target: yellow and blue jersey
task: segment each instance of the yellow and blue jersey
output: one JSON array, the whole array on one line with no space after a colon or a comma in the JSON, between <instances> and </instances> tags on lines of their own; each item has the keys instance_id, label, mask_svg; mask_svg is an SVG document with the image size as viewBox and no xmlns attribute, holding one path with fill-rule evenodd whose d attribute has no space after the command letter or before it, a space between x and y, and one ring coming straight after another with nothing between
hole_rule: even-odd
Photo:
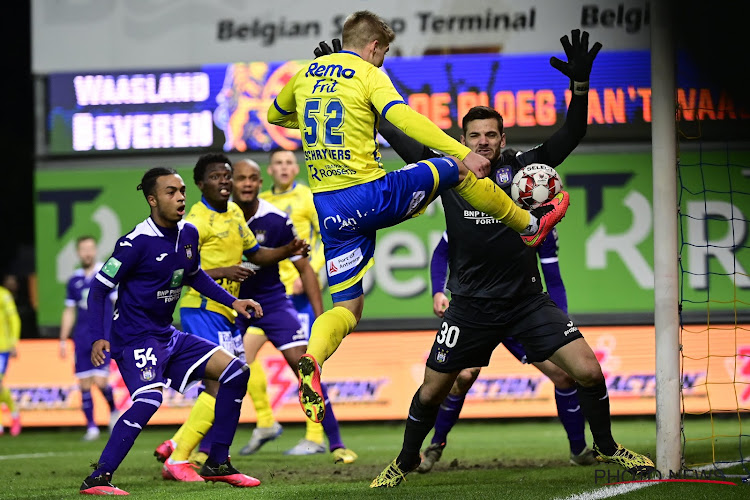
<instances>
[{"instance_id":1,"label":"yellow and blue jersey","mask_svg":"<svg viewBox=\"0 0 750 500\"><path fill-rule=\"evenodd\" d=\"M243 251L260 248L254 235L248 227L241 209L235 203L230 201L225 212L219 212L209 206L204 199L192 206L185 220L192 224L198 229L199 237L198 249L201 259L201 267L206 270L237 265L241 264ZM233 309L207 298L192 288L188 288L180 304L180 308L198 308L219 313L226 317L230 322L234 322L236 313ZM240 282L219 278L216 282L231 294L237 297L239 292Z\"/></svg>"},{"instance_id":2,"label":"yellow and blue jersey","mask_svg":"<svg viewBox=\"0 0 750 500\"><path fill-rule=\"evenodd\" d=\"M468 154L469 149L448 136L428 119L407 106L385 73L353 52L343 51L315 59L295 74L279 93L268 112L268 122L290 128L300 128L310 187L313 193L333 191L377 180L385 175L377 140L378 113L419 142L462 159Z\"/></svg>"},{"instance_id":3,"label":"yellow and blue jersey","mask_svg":"<svg viewBox=\"0 0 750 500\"><path fill-rule=\"evenodd\" d=\"M262 192L258 197L269 202L289 216L293 224L299 238L305 240L312 248L309 256L311 265L315 272L319 272L325 261L321 242L319 225L317 213L313 201L312 192L308 186L295 182L290 189L282 192L271 190ZM296 268L291 261L287 259L279 263L280 278L286 289L286 295L293 295L293 284L299 275Z\"/></svg>"},{"instance_id":4,"label":"yellow and blue jersey","mask_svg":"<svg viewBox=\"0 0 750 500\"><path fill-rule=\"evenodd\" d=\"M10 291L6 288L0 286L0 353L11 351L16 345L20 337L21 323L14 299Z\"/></svg>"}]
</instances>

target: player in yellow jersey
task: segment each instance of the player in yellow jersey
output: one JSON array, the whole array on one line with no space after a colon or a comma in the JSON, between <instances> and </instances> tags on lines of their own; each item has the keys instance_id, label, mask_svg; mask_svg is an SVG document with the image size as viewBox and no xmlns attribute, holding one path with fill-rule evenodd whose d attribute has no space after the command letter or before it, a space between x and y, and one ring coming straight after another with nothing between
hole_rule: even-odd
<instances>
[{"instance_id":1,"label":"player in yellow jersey","mask_svg":"<svg viewBox=\"0 0 750 500\"><path fill-rule=\"evenodd\" d=\"M289 215L299 236L311 245L309 260L313 270L316 274L320 272L325 262L317 213L314 205L312 192L307 185L297 182L296 178L299 173L299 165L294 152L283 150L274 150L270 155L267 170L273 181L271 189L261 193L260 198L266 200ZM280 277L286 288L286 292L295 306L302 324L308 332L316 316L297 270L290 260L280 262Z\"/></svg>"},{"instance_id":2,"label":"player in yellow jersey","mask_svg":"<svg viewBox=\"0 0 750 500\"><path fill-rule=\"evenodd\" d=\"M376 231L418 215L443 191L453 188L474 207L498 219L518 232L528 245L536 246L565 214L569 201L565 192L532 213L521 209L490 179L483 179L489 171L489 161L448 136L428 119L410 108L396 90L387 75L380 70L395 34L381 18L368 11L358 11L348 17L343 26L343 51L320 57L305 65L281 90L268 112L268 123L301 130L304 157L319 219L326 260L326 268L334 307L315 320L307 352L300 360L300 403L308 417L316 421L323 420L325 409L320 386L320 368L360 320L364 303L362 281L364 274L373 264ZM450 156L419 162L394 172L385 173L375 137L379 118L378 113L413 138Z\"/></svg>"},{"instance_id":3,"label":"player in yellow jersey","mask_svg":"<svg viewBox=\"0 0 750 500\"><path fill-rule=\"evenodd\" d=\"M8 367L9 359L16 356L16 345L20 337L21 323L13 296L7 288L0 286L0 435L4 432L2 424L2 403L6 406L12 417L12 423L10 431L11 436L17 436L21 430L20 416L10 390L3 384L3 379Z\"/></svg>"},{"instance_id":4,"label":"player in yellow jersey","mask_svg":"<svg viewBox=\"0 0 750 500\"><path fill-rule=\"evenodd\" d=\"M306 334L305 338L309 338L311 324L317 316L322 313L322 308L316 311L312 303L320 303L320 289L317 277L324 263L317 213L314 206L312 193L306 185L297 182L296 178L299 173L299 165L293 152L281 149L270 152L267 170L273 181L271 189L259 194L260 198L272 204L289 215L299 237L311 245L309 265L304 269L316 279L302 278L298 268L302 260L295 261L285 260L279 263L279 274L287 295L296 309L298 318ZM248 391L256 410L257 419L256 426L247 445L240 450L240 455L254 454L266 443L277 438L282 432L282 426L275 421L267 391L267 384L265 379L256 367L260 363L256 360L251 365L251 375ZM307 455L325 452L323 425L308 421L305 437L284 454L291 455Z\"/></svg>"},{"instance_id":5,"label":"player in yellow jersey","mask_svg":"<svg viewBox=\"0 0 750 500\"><path fill-rule=\"evenodd\" d=\"M274 248L261 247L248 227L241 209L229 200L232 188L232 169L230 160L223 154L206 154L199 158L193 171L194 180L202 194L201 201L192 206L185 219L198 228L200 253L202 268L227 291L236 296L241 282L253 272L241 265L243 255L251 262L259 266L270 265L292 256L307 253L307 244L299 239L295 239L285 246ZM188 419L173 438L161 444L155 452L157 458L165 462L162 472L163 478L184 481L203 481L188 461L191 452L210 429L213 422L215 398L220 385L214 381L204 380L205 390L199 395ZM244 362L244 349L241 335L234 324L236 312L202 295L189 287L180 304L180 314L183 330L210 340L238 357Z\"/></svg>"}]
</instances>

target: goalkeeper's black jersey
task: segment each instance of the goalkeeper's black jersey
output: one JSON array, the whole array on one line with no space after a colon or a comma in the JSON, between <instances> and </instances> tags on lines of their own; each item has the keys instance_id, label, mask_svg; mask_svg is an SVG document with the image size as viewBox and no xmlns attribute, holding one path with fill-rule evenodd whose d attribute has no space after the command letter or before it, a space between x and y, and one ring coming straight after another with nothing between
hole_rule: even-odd
<instances>
[{"instance_id":1,"label":"goalkeeper's black jersey","mask_svg":"<svg viewBox=\"0 0 750 500\"><path fill-rule=\"evenodd\" d=\"M543 289L537 262L536 251L523 243L518 233L488 215L476 210L454 190L450 189L441 195L446 217L449 246L449 275L447 287L453 294L470 297L508 300L511 304L519 301L531 294L540 293ZM572 152L585 135L587 124L588 95L575 95L571 99L565 124L540 145L530 150L516 154L510 150L505 150L492 169L490 178L498 184L509 194L511 181L515 173L526 165L533 163L542 163L556 168ZM381 117L379 131L404 161L411 163L437 156L430 149L407 136Z\"/></svg>"},{"instance_id":2,"label":"goalkeeper's black jersey","mask_svg":"<svg viewBox=\"0 0 750 500\"><path fill-rule=\"evenodd\" d=\"M537 260L536 250L524 244L518 233L492 217L475 209L452 188L441 195L449 238L449 276L447 288L452 294L471 297L507 300L511 303L543 290ZM498 162L492 167L491 178L509 195L511 182L516 172L528 164L537 162L544 163L537 148L515 156L509 151L505 151Z\"/></svg>"}]
</instances>

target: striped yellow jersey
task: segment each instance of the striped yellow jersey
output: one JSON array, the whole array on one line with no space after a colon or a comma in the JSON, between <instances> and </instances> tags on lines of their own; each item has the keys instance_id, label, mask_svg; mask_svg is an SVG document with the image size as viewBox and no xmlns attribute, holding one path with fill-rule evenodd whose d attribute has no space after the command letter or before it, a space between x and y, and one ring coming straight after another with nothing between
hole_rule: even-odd
<instances>
[{"instance_id":1,"label":"striped yellow jersey","mask_svg":"<svg viewBox=\"0 0 750 500\"><path fill-rule=\"evenodd\" d=\"M343 51L314 59L293 76L280 92L268 112L268 123L300 129L310 187L313 193L332 191L375 180L385 175L376 138L379 113L417 141L463 160L470 150L448 136L428 119L410 108L396 90L388 75L353 52Z\"/></svg>"},{"instance_id":2,"label":"striped yellow jersey","mask_svg":"<svg viewBox=\"0 0 750 500\"><path fill-rule=\"evenodd\" d=\"M311 246L310 261L315 273L319 272L325 261L320 234L319 224L311 190L308 186L295 182L290 189L279 193L273 189L260 193L259 197L269 202L289 215L300 239L304 239ZM289 259L279 262L280 277L286 289L287 295L291 295L293 291L293 283L299 275L293 263Z\"/></svg>"},{"instance_id":3,"label":"striped yellow jersey","mask_svg":"<svg viewBox=\"0 0 750 500\"><path fill-rule=\"evenodd\" d=\"M244 250L260 248L254 235L248 227L242 211L236 203L229 201L226 212L218 212L209 206L202 200L192 206L185 220L196 226L199 233L199 249L201 260L201 267L206 270L241 264L242 256ZM237 312L204 296L189 286L186 293L181 300L180 307L189 308L199 308L219 313L223 315L233 323ZM219 278L216 282L231 294L237 297L241 283Z\"/></svg>"},{"instance_id":4,"label":"striped yellow jersey","mask_svg":"<svg viewBox=\"0 0 750 500\"><path fill-rule=\"evenodd\" d=\"M0 353L11 351L17 343L20 337L21 323L14 299L10 291L6 288L0 286Z\"/></svg>"}]
</instances>

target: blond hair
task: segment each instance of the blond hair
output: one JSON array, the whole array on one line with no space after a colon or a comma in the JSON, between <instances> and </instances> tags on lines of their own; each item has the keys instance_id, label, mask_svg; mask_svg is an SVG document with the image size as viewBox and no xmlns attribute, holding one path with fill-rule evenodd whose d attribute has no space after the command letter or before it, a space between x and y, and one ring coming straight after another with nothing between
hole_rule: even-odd
<instances>
[{"instance_id":1,"label":"blond hair","mask_svg":"<svg viewBox=\"0 0 750 500\"><path fill-rule=\"evenodd\" d=\"M382 45L389 45L395 38L395 33L382 18L372 12L365 10L355 12L346 18L344 23L342 32L343 46L353 48L362 48L374 40L376 40Z\"/></svg>"}]
</instances>

